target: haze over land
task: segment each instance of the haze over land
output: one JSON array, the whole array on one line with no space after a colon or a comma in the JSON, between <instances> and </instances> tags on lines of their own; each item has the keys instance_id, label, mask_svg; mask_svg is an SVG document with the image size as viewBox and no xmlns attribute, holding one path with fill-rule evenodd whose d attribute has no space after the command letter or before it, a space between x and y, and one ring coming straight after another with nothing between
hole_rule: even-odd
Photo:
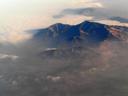
<instances>
[{"instance_id":1,"label":"haze over land","mask_svg":"<svg viewBox=\"0 0 128 96\"><path fill-rule=\"evenodd\" d=\"M60 0L0 0L0 11L1 15L0 20L0 96L128 96L128 58L127 60L128 54L128 19L127 0Z\"/></svg>"},{"instance_id":2,"label":"haze over land","mask_svg":"<svg viewBox=\"0 0 128 96\"><path fill-rule=\"evenodd\" d=\"M29 40L23 43L17 44L15 46L11 44L1 44L0 49L1 54L0 55L0 87L0 95L3 96L46 96L86 96L84 95L93 96L127 96L128 79L127 74L128 65L127 64L127 55L128 57L127 49L128 29L127 27L113 26L109 26L97 23L84 21L80 24L73 26L70 25L56 24L44 29L36 29L36 34Z\"/></svg>"}]
</instances>

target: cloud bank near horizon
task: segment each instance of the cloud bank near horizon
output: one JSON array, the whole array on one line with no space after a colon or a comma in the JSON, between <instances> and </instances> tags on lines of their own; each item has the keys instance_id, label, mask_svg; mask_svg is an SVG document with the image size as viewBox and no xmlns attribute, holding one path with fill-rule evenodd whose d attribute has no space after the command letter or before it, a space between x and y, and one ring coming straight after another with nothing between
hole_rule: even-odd
<instances>
[{"instance_id":1,"label":"cloud bank near horizon","mask_svg":"<svg viewBox=\"0 0 128 96\"><path fill-rule=\"evenodd\" d=\"M64 17L68 15L81 16L87 16L94 17L91 19L95 21L100 20L109 20L116 21L122 23L128 23L128 12L126 3L128 3L126 0L119 0L119 2L118 2L114 0L109 1L107 0L88 0L95 3L94 4L96 3L97 4L101 6L91 6L87 7L87 6L75 8L66 8L61 11L61 12L56 15L53 16L53 18L57 19L66 18ZM87 0L82 0L83 2L81 3L86 3L85 1ZM121 8L121 4L124 4L123 8L122 6ZM79 3L80 5L81 0Z\"/></svg>"}]
</instances>

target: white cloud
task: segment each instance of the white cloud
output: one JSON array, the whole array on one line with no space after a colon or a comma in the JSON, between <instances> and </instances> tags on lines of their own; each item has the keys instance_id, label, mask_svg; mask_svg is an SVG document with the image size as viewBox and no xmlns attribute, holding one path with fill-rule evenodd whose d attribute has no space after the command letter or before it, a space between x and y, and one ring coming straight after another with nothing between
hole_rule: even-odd
<instances>
[{"instance_id":1,"label":"white cloud","mask_svg":"<svg viewBox=\"0 0 128 96\"><path fill-rule=\"evenodd\" d=\"M62 22L66 24L71 24L72 25L77 24L83 22L83 20L92 20L93 17L89 16L82 16L74 15L76 16L72 15L69 15L65 16L63 18L59 18L58 21L58 22Z\"/></svg>"},{"instance_id":2,"label":"white cloud","mask_svg":"<svg viewBox=\"0 0 128 96\"><path fill-rule=\"evenodd\" d=\"M4 54L0 54L0 60L8 59L15 60L19 58L18 56L14 55Z\"/></svg>"},{"instance_id":3,"label":"white cloud","mask_svg":"<svg viewBox=\"0 0 128 96\"><path fill-rule=\"evenodd\" d=\"M106 20L100 20L95 22L97 22L110 25L116 25L123 26L127 26L128 28L128 23L121 23L117 21L105 19Z\"/></svg>"},{"instance_id":4,"label":"white cloud","mask_svg":"<svg viewBox=\"0 0 128 96\"><path fill-rule=\"evenodd\" d=\"M72 9L74 6L74 8L78 7L76 8L81 7L94 7L98 8L96 7L100 8L103 7L102 3L98 2L100 1L88 0L71 0L71 1L70 5Z\"/></svg>"}]
</instances>

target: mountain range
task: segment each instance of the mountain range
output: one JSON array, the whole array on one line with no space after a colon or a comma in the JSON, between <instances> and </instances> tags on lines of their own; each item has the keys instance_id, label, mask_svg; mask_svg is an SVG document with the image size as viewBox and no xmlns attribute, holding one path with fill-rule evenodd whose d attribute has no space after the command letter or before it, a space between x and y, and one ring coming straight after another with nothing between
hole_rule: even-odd
<instances>
[{"instance_id":1,"label":"mountain range","mask_svg":"<svg viewBox=\"0 0 128 96\"><path fill-rule=\"evenodd\" d=\"M94 22L86 21L85 21L81 23L76 25L71 25L59 23L57 23L48 27L49 28L45 28L33 30L36 34L34 34L33 39L40 42L44 42L48 44L48 46L54 48L52 47L58 48L56 47L66 45L70 46L78 44L81 45L81 43L84 44L99 44L107 40L125 41L126 42L128 38L127 39L128 31L128 27L118 26L114 26L102 24Z\"/></svg>"}]
</instances>

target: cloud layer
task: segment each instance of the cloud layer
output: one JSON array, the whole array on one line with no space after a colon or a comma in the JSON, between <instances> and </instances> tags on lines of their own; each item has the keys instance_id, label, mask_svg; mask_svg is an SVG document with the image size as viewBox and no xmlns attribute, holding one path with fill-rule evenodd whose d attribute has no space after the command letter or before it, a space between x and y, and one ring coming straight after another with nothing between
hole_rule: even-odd
<instances>
[{"instance_id":1,"label":"cloud layer","mask_svg":"<svg viewBox=\"0 0 128 96\"><path fill-rule=\"evenodd\" d=\"M85 16L89 16L94 18L92 20L96 21L99 20L108 20L117 21L121 23L128 23L128 18L127 20L128 16L127 5L123 3L128 3L126 0L119 0L118 2L115 0L110 0L112 1L106 0L82 0L78 2L76 2L80 5L81 3L81 7L73 8L66 8L63 10L58 14L53 16L53 18L54 18L58 19L63 18L68 15L72 15ZM100 6L82 6L84 2L85 3L90 1L91 3L91 5L95 5L96 4ZM121 7L122 3L125 6Z\"/></svg>"}]
</instances>

